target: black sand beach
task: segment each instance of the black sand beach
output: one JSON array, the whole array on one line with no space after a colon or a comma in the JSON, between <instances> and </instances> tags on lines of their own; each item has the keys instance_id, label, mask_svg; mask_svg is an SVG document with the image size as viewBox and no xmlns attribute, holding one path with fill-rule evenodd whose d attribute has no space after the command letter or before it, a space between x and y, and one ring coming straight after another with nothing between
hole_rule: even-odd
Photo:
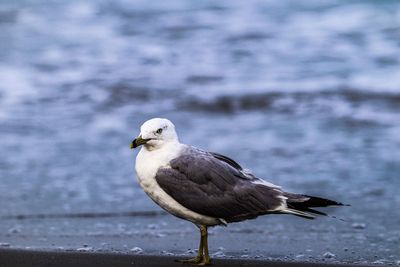
<instances>
[{"instance_id":1,"label":"black sand beach","mask_svg":"<svg viewBox=\"0 0 400 267\"><path fill-rule=\"evenodd\" d=\"M93 255L108 255L106 260L124 260L144 255L154 255L155 259L183 258L194 257L198 243L198 231L193 224L176 218L164 212L138 212L134 213L125 213L73 214L46 216L22 216L0 219L0 248L9 253L3 254L3 259L13 257L23 260L28 260L22 255L29 255L38 260L46 260L53 255L70 255L72 260L77 257L89 257L89 263L95 260ZM377 245L374 237L369 236L365 226L326 217L311 221L289 216L272 215L239 223L232 224L227 227L210 228L209 244L211 257L216 260L239 260L262 262L284 262L368 265L397 265L399 248L395 238L383 240ZM385 232L385 235L395 237L397 233L395 229ZM338 214L339 210L331 210L329 212ZM350 206L342 212L349 212ZM40 251L48 252L43 254L36 254ZM21 256L14 256L21 252Z\"/></svg>"},{"instance_id":2,"label":"black sand beach","mask_svg":"<svg viewBox=\"0 0 400 267\"><path fill-rule=\"evenodd\" d=\"M166 256L132 255L113 253L95 253L73 252L37 251L22 250L4 249L0 249L0 267L48 267L52 266L57 267L111 267L120 267L135 266L148 267L193 266L191 265L185 265L175 262L176 257ZM324 267L338 267L342 266L353 267L368 266L366 265L352 265L334 264L312 263L273 261L225 259L218 259L213 261L213 266L220 267L259 267L263 266L268 267L315 267L319 266Z\"/></svg>"}]
</instances>

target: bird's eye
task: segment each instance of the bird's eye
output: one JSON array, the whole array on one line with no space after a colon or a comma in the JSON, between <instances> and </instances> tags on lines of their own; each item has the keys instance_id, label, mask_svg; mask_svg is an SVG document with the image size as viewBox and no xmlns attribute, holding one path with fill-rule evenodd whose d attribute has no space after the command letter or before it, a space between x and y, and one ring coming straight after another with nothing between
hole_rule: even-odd
<instances>
[{"instance_id":1,"label":"bird's eye","mask_svg":"<svg viewBox=\"0 0 400 267\"><path fill-rule=\"evenodd\" d=\"M156 132L157 134L161 134L163 129L161 128L159 128Z\"/></svg>"}]
</instances>

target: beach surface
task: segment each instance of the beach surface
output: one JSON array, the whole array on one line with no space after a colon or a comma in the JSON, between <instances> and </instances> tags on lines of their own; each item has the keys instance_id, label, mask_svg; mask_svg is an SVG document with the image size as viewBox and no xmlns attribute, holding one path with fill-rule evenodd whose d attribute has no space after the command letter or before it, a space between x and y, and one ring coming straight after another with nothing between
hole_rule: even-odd
<instances>
[{"instance_id":1,"label":"beach surface","mask_svg":"<svg viewBox=\"0 0 400 267\"><path fill-rule=\"evenodd\" d=\"M111 266L116 267L134 266L149 267L191 266L176 262L177 259L182 259L182 257L161 256L147 255L132 255L117 253L102 253L98 252L94 253L80 252L31 251L24 250L0 249L0 260L1 266L14 267L47 267L45 266L68 267L72 266L81 267L107 267ZM218 259L213 261L212 266L221 267L256 267L260 266L273 267L315 267L319 266L324 267L352 267L369 266L367 265L346 265L340 264L318 263L287 262L283 261L248 260L240 259Z\"/></svg>"},{"instance_id":2,"label":"beach surface","mask_svg":"<svg viewBox=\"0 0 400 267\"><path fill-rule=\"evenodd\" d=\"M95 253L137 255L148 255L191 258L195 256L199 240L199 231L193 224L176 218L162 211L157 211L118 213L89 213L38 215L11 217L2 217L0 227L0 249L4 249L20 251L29 250L59 253L67 251L73 255L85 252L90 254ZM232 224L227 227L212 227L209 232L210 256L215 259L232 259L288 262L341 264L376 265L396 264L398 260L398 246L383 242L372 244L373 237L369 236L364 225L356 224L326 217L311 221L287 215L261 217L255 220ZM351 207L345 207L343 211L330 209L331 213L339 215L351 212ZM388 236L396 236L396 229L391 232L384 232Z\"/></svg>"}]
</instances>

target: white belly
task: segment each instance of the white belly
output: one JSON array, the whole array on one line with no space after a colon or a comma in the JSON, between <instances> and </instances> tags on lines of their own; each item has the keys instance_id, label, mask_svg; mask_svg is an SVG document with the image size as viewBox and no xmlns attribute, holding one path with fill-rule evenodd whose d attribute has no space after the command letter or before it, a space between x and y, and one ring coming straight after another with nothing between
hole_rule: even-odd
<instances>
[{"instance_id":1,"label":"white belly","mask_svg":"<svg viewBox=\"0 0 400 267\"><path fill-rule=\"evenodd\" d=\"M169 151L168 157L159 150L156 152L152 151L148 151L142 148L136 159L136 171L139 183L149 197L161 207L170 213L180 218L188 220L196 224L206 225L211 226L221 224L220 219L199 214L188 209L183 206L170 196L160 187L155 179L156 172L160 166L168 167L169 161L176 157L175 155L171 155ZM180 153L178 148L176 153Z\"/></svg>"}]
</instances>

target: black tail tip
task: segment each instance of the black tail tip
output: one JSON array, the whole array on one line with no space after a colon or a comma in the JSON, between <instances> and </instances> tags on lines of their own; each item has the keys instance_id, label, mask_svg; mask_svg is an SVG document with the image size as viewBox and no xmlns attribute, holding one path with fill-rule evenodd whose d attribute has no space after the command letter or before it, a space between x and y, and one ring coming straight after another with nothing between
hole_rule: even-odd
<instances>
[{"instance_id":1,"label":"black tail tip","mask_svg":"<svg viewBox=\"0 0 400 267\"><path fill-rule=\"evenodd\" d=\"M338 203L334 205L341 206L351 206L351 204L346 204L339 202L335 202Z\"/></svg>"}]
</instances>

